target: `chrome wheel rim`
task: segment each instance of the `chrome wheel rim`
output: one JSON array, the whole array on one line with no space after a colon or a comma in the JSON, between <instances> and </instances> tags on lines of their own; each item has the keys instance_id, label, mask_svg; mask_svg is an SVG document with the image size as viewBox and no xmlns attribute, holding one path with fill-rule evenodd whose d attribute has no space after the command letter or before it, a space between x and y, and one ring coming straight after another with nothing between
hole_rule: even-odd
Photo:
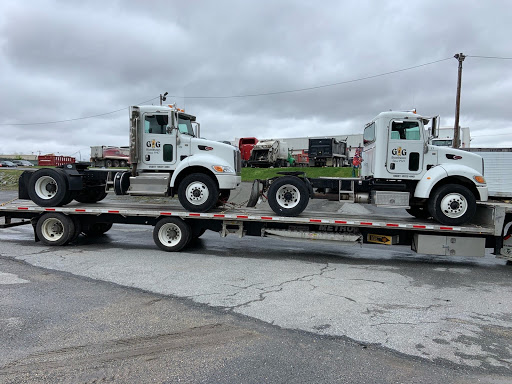
<instances>
[{"instance_id":1,"label":"chrome wheel rim","mask_svg":"<svg viewBox=\"0 0 512 384\"><path fill-rule=\"evenodd\" d=\"M189 184L186 189L186 197L189 202L194 205L202 205L208 200L209 196L209 192L208 188L203 182L196 181Z\"/></svg>"}]
</instances>

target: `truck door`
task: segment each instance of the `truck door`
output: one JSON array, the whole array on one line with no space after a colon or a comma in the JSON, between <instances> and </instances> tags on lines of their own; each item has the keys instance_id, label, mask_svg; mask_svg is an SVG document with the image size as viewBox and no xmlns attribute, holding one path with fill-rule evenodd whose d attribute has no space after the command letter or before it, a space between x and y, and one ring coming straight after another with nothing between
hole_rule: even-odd
<instances>
[{"instance_id":1,"label":"truck door","mask_svg":"<svg viewBox=\"0 0 512 384\"><path fill-rule=\"evenodd\" d=\"M412 175L421 173L423 166L424 143L421 132L423 128L419 121L397 120L392 120L389 125L388 135L387 166L388 172L394 175Z\"/></svg>"},{"instance_id":2,"label":"truck door","mask_svg":"<svg viewBox=\"0 0 512 384\"><path fill-rule=\"evenodd\" d=\"M162 169L171 168L171 165L176 163L176 134L175 130L167 130L168 122L168 114L163 114L156 113L152 114L144 114L143 119L142 162L152 169Z\"/></svg>"}]
</instances>

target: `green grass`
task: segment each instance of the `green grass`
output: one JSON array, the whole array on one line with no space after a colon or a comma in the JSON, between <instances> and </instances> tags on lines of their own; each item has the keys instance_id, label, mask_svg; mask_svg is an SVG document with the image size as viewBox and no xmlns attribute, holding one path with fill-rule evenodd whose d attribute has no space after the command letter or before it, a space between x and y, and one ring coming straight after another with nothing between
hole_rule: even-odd
<instances>
[{"instance_id":1,"label":"green grass","mask_svg":"<svg viewBox=\"0 0 512 384\"><path fill-rule=\"evenodd\" d=\"M0 190L17 190L18 186L18 179L19 177L23 171L19 170L5 169L0 169Z\"/></svg>"},{"instance_id":2,"label":"green grass","mask_svg":"<svg viewBox=\"0 0 512 384\"><path fill-rule=\"evenodd\" d=\"M325 167L289 167L287 168L243 168L241 173L242 181L252 181L256 179L266 179L278 176L277 172L283 171L290 172L298 171L305 172L307 177L352 177L352 168L350 167L343 168Z\"/></svg>"}]
</instances>

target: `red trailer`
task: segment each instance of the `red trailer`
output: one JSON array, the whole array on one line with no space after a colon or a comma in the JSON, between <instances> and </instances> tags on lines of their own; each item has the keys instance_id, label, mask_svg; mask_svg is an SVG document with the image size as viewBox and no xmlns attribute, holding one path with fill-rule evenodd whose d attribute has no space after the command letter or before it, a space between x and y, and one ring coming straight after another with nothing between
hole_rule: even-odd
<instances>
[{"instance_id":1,"label":"red trailer","mask_svg":"<svg viewBox=\"0 0 512 384\"><path fill-rule=\"evenodd\" d=\"M66 164L75 163L76 161L77 160L73 157L67 156L56 156L53 154L49 154L45 155L42 155L38 156L38 165L41 166L58 166Z\"/></svg>"},{"instance_id":2,"label":"red trailer","mask_svg":"<svg viewBox=\"0 0 512 384\"><path fill-rule=\"evenodd\" d=\"M258 139L254 137L248 137L246 138L240 138L239 143L239 147L241 154L242 164L244 167L247 166L247 163L251 155L252 151L254 147L258 142Z\"/></svg>"}]
</instances>

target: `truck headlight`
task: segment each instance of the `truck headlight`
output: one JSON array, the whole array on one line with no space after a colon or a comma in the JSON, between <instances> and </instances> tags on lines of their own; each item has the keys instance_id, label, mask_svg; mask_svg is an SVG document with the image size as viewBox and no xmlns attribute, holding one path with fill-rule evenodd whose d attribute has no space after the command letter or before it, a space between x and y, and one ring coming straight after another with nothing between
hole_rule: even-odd
<instances>
[{"instance_id":1,"label":"truck headlight","mask_svg":"<svg viewBox=\"0 0 512 384\"><path fill-rule=\"evenodd\" d=\"M235 172L232 167L226 166L215 165L211 167L217 172L220 173L235 173Z\"/></svg>"}]
</instances>

